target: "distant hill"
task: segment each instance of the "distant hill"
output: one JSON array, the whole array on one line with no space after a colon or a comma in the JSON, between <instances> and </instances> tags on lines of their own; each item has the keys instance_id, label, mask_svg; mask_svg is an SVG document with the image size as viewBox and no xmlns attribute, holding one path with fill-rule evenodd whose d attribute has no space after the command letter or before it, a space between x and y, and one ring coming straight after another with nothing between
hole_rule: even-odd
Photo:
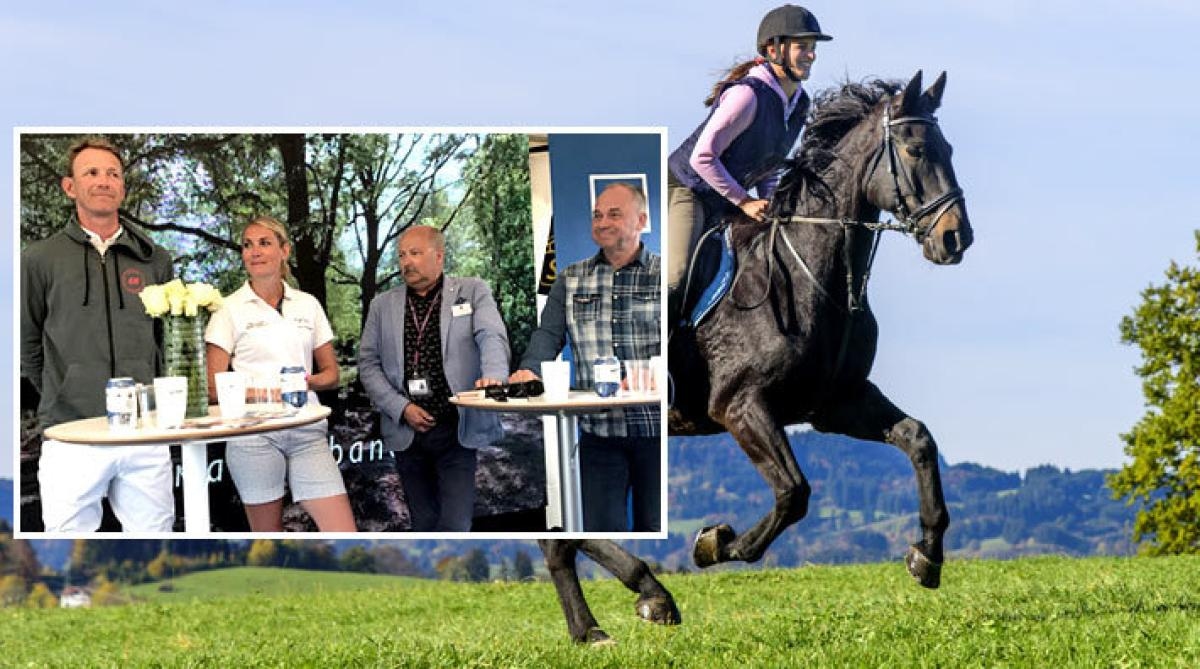
<instances>
[{"instance_id":1,"label":"distant hill","mask_svg":"<svg viewBox=\"0 0 1200 669\"><path fill-rule=\"evenodd\" d=\"M1134 510L1115 500L1105 485L1106 470L1069 471L1050 466L1035 467L1022 475L971 463L950 465L940 462L944 492L952 518L946 541L952 557L1004 558L1044 554L1089 556L1133 554L1131 536ZM791 566L809 563L874 562L896 558L919 537L916 484L911 464L901 452L891 446L809 431L789 435L800 466L814 488L808 516L778 538L762 561L768 565ZM772 492L728 434L709 437L676 437L669 441L669 538L625 543L637 554L670 569L693 569L689 549L699 527L727 521L741 533L770 508ZM421 563L432 565L440 556L463 553L481 544L473 542L420 540L401 544ZM538 554L531 542L491 541L482 544L493 564L519 549ZM340 550L363 541L338 542ZM593 569L588 561L580 562L585 571Z\"/></svg>"},{"instance_id":2,"label":"distant hill","mask_svg":"<svg viewBox=\"0 0 1200 669\"><path fill-rule=\"evenodd\" d=\"M0 517L7 521L10 526L14 524L14 506L13 481L9 479L0 478Z\"/></svg>"},{"instance_id":3,"label":"distant hill","mask_svg":"<svg viewBox=\"0 0 1200 669\"><path fill-rule=\"evenodd\" d=\"M1048 553L1079 555L1132 554L1130 539L1134 511L1113 498L1105 485L1106 471L1092 470L1073 472L1046 465L1028 470L1024 476L970 463L950 465L940 462L944 492L952 518L946 546L958 557L1010 557ZM789 435L800 466L814 488L807 517L777 540L764 560L778 565L874 561L898 556L918 535L916 479L908 459L892 446L810 431ZM771 491L730 436L670 439L670 540L651 543L651 555L669 565L688 565L691 538L700 526L726 521L742 532L771 507Z\"/></svg>"},{"instance_id":4,"label":"distant hill","mask_svg":"<svg viewBox=\"0 0 1200 669\"><path fill-rule=\"evenodd\" d=\"M1135 510L1113 499L1105 484L1106 470L1071 471L1048 466L1034 468L1021 475L971 463L949 465L941 461L944 492L952 515L946 543L952 557L1011 557L1052 553L1079 556L1133 554L1130 538ZM907 458L894 447L809 431L789 436L799 463L814 488L808 516L776 540L764 559L764 564L786 566L816 563L874 562L898 557L918 536L916 481ZM638 554L670 569L691 569L690 546L697 528L726 521L740 532L751 526L771 505L772 493L729 435L672 438L669 443L669 537L664 540L644 540L629 545ZM494 566L520 549L537 557L538 551L532 541L419 541L396 542L428 573L442 557L463 554L474 547L483 547ZM40 540L32 542L43 564L62 569L71 551L70 540ZM0 500L5 500L4 513L11 514L12 482L0 480ZM335 542L339 552L355 545L372 546L370 534L361 539Z\"/></svg>"}]
</instances>

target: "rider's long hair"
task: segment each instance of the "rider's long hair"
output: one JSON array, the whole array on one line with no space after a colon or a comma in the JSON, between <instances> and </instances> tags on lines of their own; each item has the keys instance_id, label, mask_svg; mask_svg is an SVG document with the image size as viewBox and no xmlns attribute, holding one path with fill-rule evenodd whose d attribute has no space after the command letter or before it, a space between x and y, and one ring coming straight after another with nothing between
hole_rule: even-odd
<instances>
[{"instance_id":1,"label":"rider's long hair","mask_svg":"<svg viewBox=\"0 0 1200 669\"><path fill-rule=\"evenodd\" d=\"M717 102L725 89L746 77L750 69L756 65L768 62L760 56L753 59L742 62L731 67L713 87L709 95L704 102L705 107L711 107Z\"/></svg>"}]
</instances>

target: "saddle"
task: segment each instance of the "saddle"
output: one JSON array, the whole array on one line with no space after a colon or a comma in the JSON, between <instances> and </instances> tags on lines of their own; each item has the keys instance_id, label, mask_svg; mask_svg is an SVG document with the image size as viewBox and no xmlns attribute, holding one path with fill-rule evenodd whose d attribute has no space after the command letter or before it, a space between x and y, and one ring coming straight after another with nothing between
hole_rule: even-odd
<instances>
[{"instance_id":1,"label":"saddle","mask_svg":"<svg viewBox=\"0 0 1200 669\"><path fill-rule=\"evenodd\" d=\"M729 225L723 223L706 231L699 240L689 262L684 282L672 292L680 294L671 296L673 300L678 300L680 317L678 323L685 327L694 328L701 324L729 292L736 272L736 258L729 239Z\"/></svg>"}]
</instances>

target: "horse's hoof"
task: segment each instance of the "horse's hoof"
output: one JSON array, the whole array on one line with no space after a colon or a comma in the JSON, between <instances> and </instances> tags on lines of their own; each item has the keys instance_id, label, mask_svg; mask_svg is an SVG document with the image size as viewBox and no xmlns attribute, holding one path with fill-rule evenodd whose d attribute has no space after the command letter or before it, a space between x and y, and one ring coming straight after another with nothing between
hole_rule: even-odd
<instances>
[{"instance_id":1,"label":"horse's hoof","mask_svg":"<svg viewBox=\"0 0 1200 669\"><path fill-rule=\"evenodd\" d=\"M664 625L676 625L681 623L681 616L673 600L668 596L648 596L639 598L635 605L636 612L641 619L654 623Z\"/></svg>"},{"instance_id":2,"label":"horse's hoof","mask_svg":"<svg viewBox=\"0 0 1200 669\"><path fill-rule=\"evenodd\" d=\"M615 645L616 641L600 628L596 627L592 627L587 631L583 640L587 645L597 647Z\"/></svg>"},{"instance_id":3,"label":"horse's hoof","mask_svg":"<svg viewBox=\"0 0 1200 669\"><path fill-rule=\"evenodd\" d=\"M706 568L722 561L722 551L736 536L732 528L726 524L704 527L698 532L693 545L693 561L699 568Z\"/></svg>"},{"instance_id":4,"label":"horse's hoof","mask_svg":"<svg viewBox=\"0 0 1200 669\"><path fill-rule=\"evenodd\" d=\"M935 589L939 587L941 570L943 566L941 562L934 562L923 553L920 545L911 545L905 556L905 564L909 572L919 584L926 588Z\"/></svg>"}]
</instances>

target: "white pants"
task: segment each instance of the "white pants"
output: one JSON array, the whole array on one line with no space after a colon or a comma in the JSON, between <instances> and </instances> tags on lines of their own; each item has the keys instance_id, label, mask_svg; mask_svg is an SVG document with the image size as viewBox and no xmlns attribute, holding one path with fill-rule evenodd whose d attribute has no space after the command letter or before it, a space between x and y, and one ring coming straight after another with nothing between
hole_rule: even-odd
<instances>
[{"instance_id":1,"label":"white pants","mask_svg":"<svg viewBox=\"0 0 1200 669\"><path fill-rule=\"evenodd\" d=\"M116 446L75 444L47 440L43 442L38 474L45 532L94 532L99 528L102 516L101 500L106 495L125 532L170 532L175 520L171 458L169 449L163 446Z\"/></svg>"}]
</instances>

